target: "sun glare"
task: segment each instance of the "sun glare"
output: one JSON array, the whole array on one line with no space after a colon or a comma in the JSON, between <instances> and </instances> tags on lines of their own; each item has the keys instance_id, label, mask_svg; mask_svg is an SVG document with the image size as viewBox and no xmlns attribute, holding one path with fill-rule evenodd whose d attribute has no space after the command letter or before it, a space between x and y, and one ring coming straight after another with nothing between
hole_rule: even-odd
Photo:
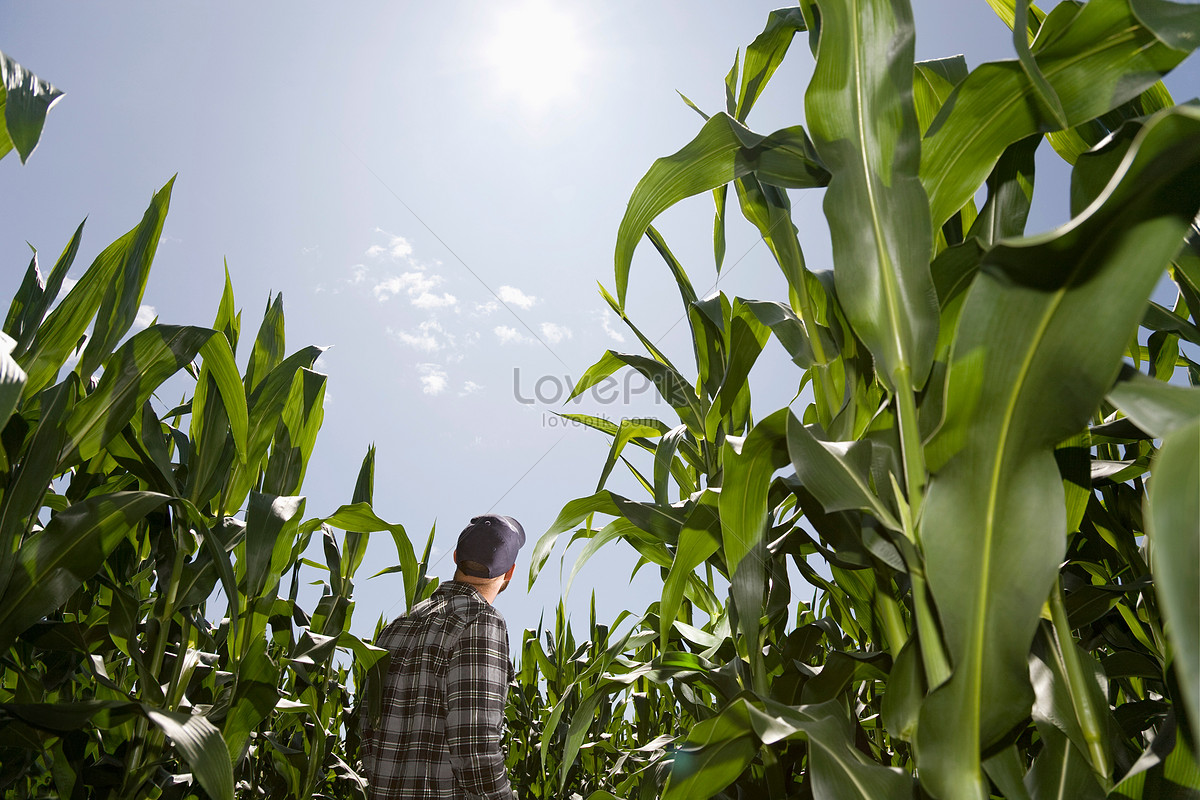
<instances>
[{"instance_id":1,"label":"sun glare","mask_svg":"<svg viewBox=\"0 0 1200 800\"><path fill-rule=\"evenodd\" d=\"M516 4L505 4L498 14L484 49L485 58L500 93L515 99L527 108L540 111L569 99L575 94L587 57L575 20L570 13L544 0L525 0Z\"/></svg>"}]
</instances>

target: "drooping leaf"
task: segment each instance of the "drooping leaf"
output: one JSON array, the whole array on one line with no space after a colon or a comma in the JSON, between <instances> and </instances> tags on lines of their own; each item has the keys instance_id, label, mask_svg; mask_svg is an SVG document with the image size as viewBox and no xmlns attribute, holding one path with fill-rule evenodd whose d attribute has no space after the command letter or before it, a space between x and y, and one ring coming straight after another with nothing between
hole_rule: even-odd
<instances>
[{"instance_id":1,"label":"drooping leaf","mask_svg":"<svg viewBox=\"0 0 1200 800\"><path fill-rule=\"evenodd\" d=\"M695 139L675 154L657 160L635 188L618 231L615 259L618 302L623 306L634 249L646 229L661 212L685 198L716 188L744 175L756 173L761 181L782 187L807 188L822 186L828 181L827 173L818 160L806 133L799 126L782 129L768 136L758 135L727 114L718 113L707 121Z\"/></svg>"}]
</instances>

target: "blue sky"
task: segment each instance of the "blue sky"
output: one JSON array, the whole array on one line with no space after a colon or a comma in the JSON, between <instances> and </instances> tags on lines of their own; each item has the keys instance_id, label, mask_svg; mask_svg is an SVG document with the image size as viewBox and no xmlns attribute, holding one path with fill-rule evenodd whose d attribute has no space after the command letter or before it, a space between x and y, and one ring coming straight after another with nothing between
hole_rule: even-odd
<instances>
[{"instance_id":1,"label":"blue sky","mask_svg":"<svg viewBox=\"0 0 1200 800\"><path fill-rule=\"evenodd\" d=\"M628 195L654 158L676 151L697 132L701 120L679 100L676 89L710 111L723 108L723 79L738 49L753 40L778 2L441 2L361 2L348 7L311 3L74 4L57 1L0 5L0 49L67 93L49 115L40 147L25 167L13 156L0 163L8 204L0 220L0 293L11 298L28 258L26 240L52 260L84 217L88 220L74 278L106 244L137 223L152 193L178 172L172 204L146 295L147 314L171 323L209 325L215 314L227 258L243 320L243 361L269 295L283 292L290 351L311 343L331 346L317 367L330 375L324 426L305 482L308 515L328 514L350 497L359 463L371 442L377 445L376 511L405 526L418 546L437 520L435 574L448 578L454 538L470 516L490 510L520 518L531 538L517 569L566 501L593 493L609 442L601 434L555 423L568 386L608 348L637 351L637 341L607 312L595 282L612 287L612 246ZM1013 56L1010 34L983 0L914 0L919 59L966 53L969 65ZM619 544L602 553L577 579L569 606L583 625L592 589L602 618L645 607L661 590L653 567L628 584L634 556ZM641 328L685 364L691 351L674 286L654 254L642 249L635 258L628 310ZM718 288L732 295L778 300L786 285L749 225L731 217L727 263ZM711 200L701 196L665 214L658 226L702 292L713 286ZM760 132L803 122L803 93L813 66L806 41L798 40L749 121ZM401 611L398 578L364 579L396 561L389 536L372 543L359 580L355 631L366 635L379 617ZM531 593L516 583L499 603L514 632L550 619L561 590L556 569L561 546ZM1030 231L1044 230L1066 219L1066 172L1044 146ZM764 413L790 402L798 376L773 343L753 373L756 409ZM809 266L831 267L819 192L791 193ZM622 391L572 407L611 418L665 413L633 379ZM1194 58L1167 80L1178 101L1195 96L1200 79ZM641 491L617 473L608 486L631 496Z\"/></svg>"}]
</instances>

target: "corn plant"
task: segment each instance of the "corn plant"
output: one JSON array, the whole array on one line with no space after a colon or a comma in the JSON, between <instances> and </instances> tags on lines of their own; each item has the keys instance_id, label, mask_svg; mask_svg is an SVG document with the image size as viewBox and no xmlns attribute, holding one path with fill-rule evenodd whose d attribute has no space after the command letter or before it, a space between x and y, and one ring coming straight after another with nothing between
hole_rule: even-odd
<instances>
[{"instance_id":1,"label":"corn plant","mask_svg":"<svg viewBox=\"0 0 1200 800\"><path fill-rule=\"evenodd\" d=\"M307 519L300 489L321 421L326 378L312 369L321 347L286 353L282 295L269 302L241 375L235 363L242 327L228 274L212 328L161 324L131 333L170 201L173 180L156 193L138 225L102 251L62 299L55 301L82 244L81 224L45 278L35 253L5 320L0 375L0 671L0 786L6 797L265 797L366 797L366 786L356 771L358 718L380 710L378 692L354 687L377 686L386 653L350 634L354 582L370 532L389 532L395 541L409 605L422 588L424 571L403 528L381 520L373 513L374 448L367 452L349 503L327 516ZM31 150L29 109L42 116L55 91L4 59L7 135L24 158ZM301 569L321 572L322 597L307 611L298 600ZM186 386L181 402L166 409L156 395ZM324 563L306 558L312 538L319 537Z\"/></svg>"},{"instance_id":2,"label":"corn plant","mask_svg":"<svg viewBox=\"0 0 1200 800\"><path fill-rule=\"evenodd\" d=\"M1186 58L1200 35L1200 9L1186 4L1121 0L1059 3L1048 15L1024 1L988 0L1012 30L1016 59L968 69L961 57L914 63L912 12L905 0L805 0L775 13L726 78L727 103L680 152L656 162L635 189L617 235L615 310L622 310L635 248L644 235L675 275L691 323L697 374L687 378L640 332L648 356L606 352L575 390L628 365L651 377L679 420L593 424L614 439L597 494L569 503L533 552L532 583L563 532L590 540L580 561L611 540L624 540L663 572L663 596L646 614L657 617L657 649L635 667L665 686L688 733L670 745L670 779L649 789L669 798L808 795L820 798L1152 797L1200 793L1200 648L1197 604L1200 370L1179 348L1180 339L1199 344L1200 113L1174 104L1159 79ZM728 187L732 182L742 215L758 229L788 281L787 302L696 297L685 272L651 225L657 215L685 197L712 191L717 209L713 254L721 268ZM807 33L817 65L804 99L807 124L761 135L747 128L748 115L797 33ZM1036 149L1044 140L1071 165L1071 223L1050 232L1026 236ZM804 401L751 421L746 374L769 334L791 354ZM810 271L791 217L788 190L823 190L833 249L832 272ZM651 499L632 501L602 488L617 459L623 459ZM788 558L817 592L791 620ZM1165 271L1179 289L1172 309L1148 300ZM602 694L619 669L577 683L580 696ZM654 472L627 459L629 443L646 452ZM583 730L595 706L581 703L572 727ZM566 742L562 785L574 752ZM1192 387L1171 383L1185 371Z\"/></svg>"}]
</instances>

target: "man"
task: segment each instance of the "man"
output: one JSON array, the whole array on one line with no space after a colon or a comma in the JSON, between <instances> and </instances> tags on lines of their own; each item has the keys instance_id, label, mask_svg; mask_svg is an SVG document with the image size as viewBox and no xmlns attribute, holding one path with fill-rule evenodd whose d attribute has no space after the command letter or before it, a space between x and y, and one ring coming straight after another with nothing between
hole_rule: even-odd
<instances>
[{"instance_id":1,"label":"man","mask_svg":"<svg viewBox=\"0 0 1200 800\"><path fill-rule=\"evenodd\" d=\"M374 800L421 800L473 798L516 800L506 771L500 743L508 686L515 675L509 657L506 622L492 604L512 579L517 553L526 540L522 526L512 517L489 514L475 517L460 534L454 556L457 567L453 581L442 583L432 596L384 628L375 644L390 651L391 661L383 689L383 713L376 729L363 731L364 767Z\"/></svg>"}]
</instances>

